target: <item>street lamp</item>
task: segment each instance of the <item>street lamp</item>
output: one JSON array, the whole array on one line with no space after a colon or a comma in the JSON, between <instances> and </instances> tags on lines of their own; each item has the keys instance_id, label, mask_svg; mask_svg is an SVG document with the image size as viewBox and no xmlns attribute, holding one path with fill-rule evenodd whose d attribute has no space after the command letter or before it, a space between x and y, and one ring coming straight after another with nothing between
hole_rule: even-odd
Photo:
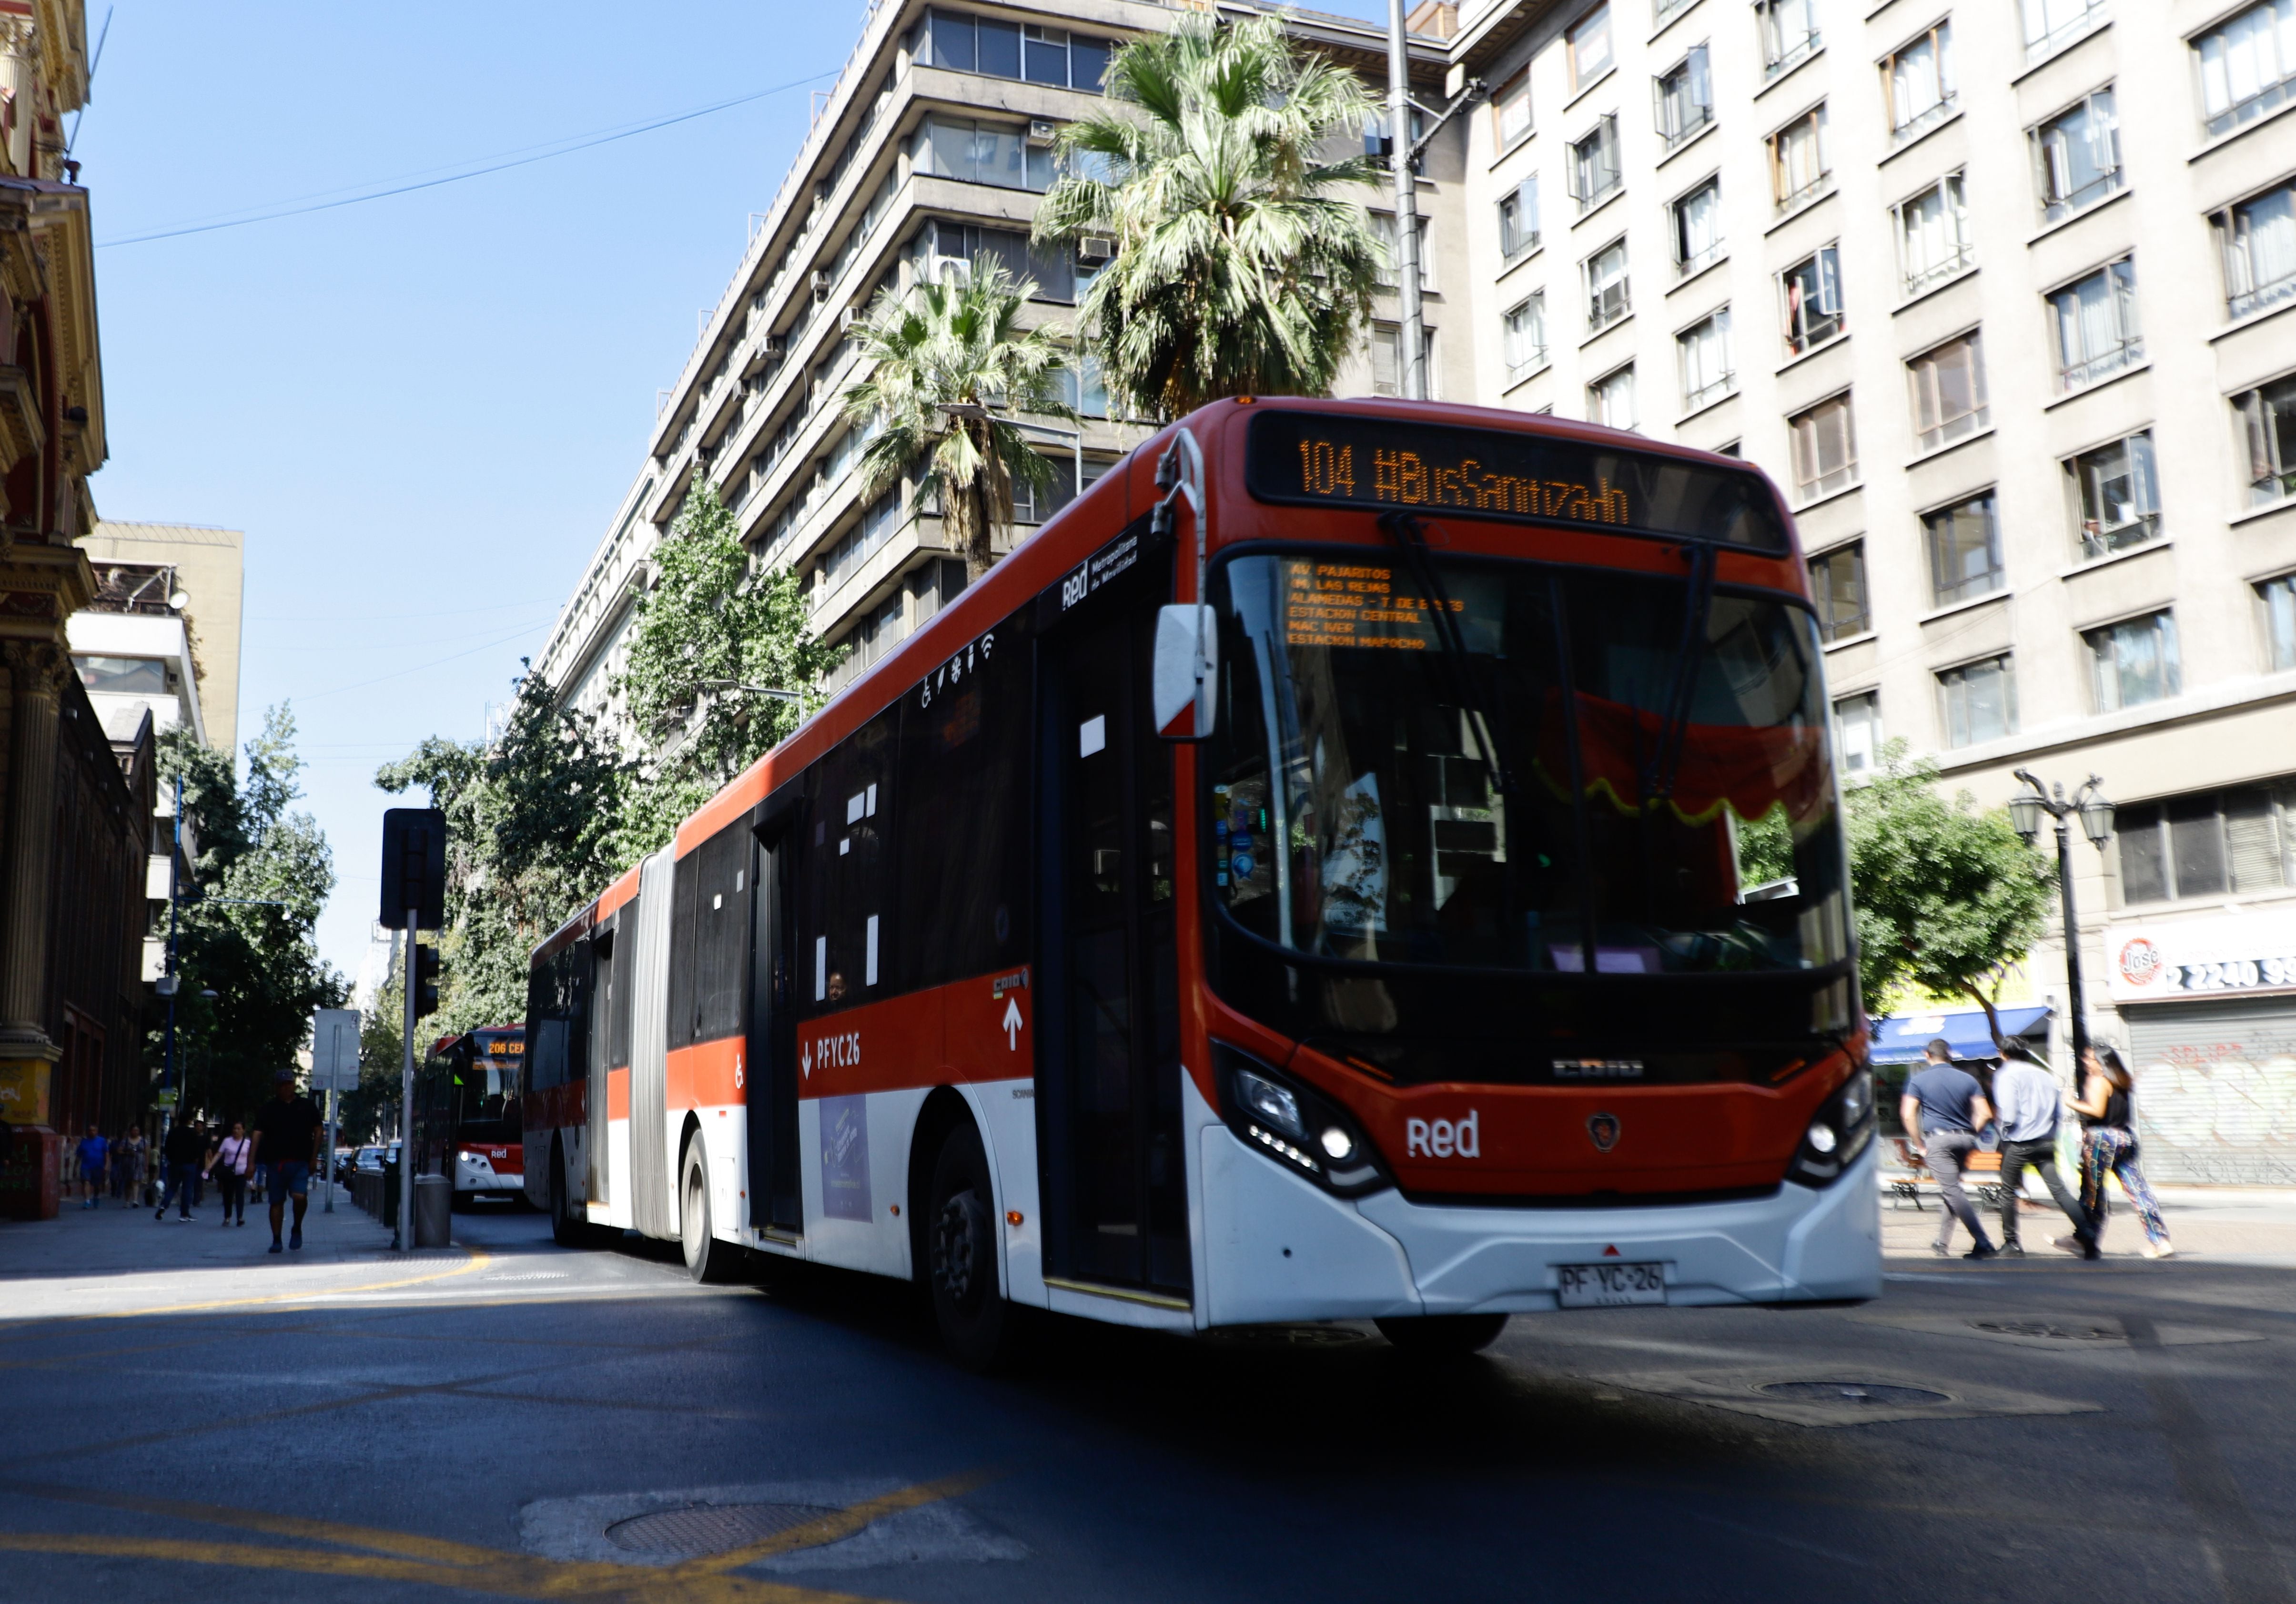
<instances>
[{"instance_id":1,"label":"street lamp","mask_svg":"<svg viewBox=\"0 0 2296 1604\"><path fill-rule=\"evenodd\" d=\"M2013 828L2029 845L2037 841L2044 814L2054 819L2059 869L2062 916L2064 934L2071 1042L2077 1068L2089 1048L2079 959L2079 937L2070 855L2069 819L2078 814L2085 834L2101 853L2113 833L2114 806L2103 794L2100 777L2093 774L2071 801L2066 799L2062 783L2049 790L2027 769L2013 771L2027 788L2008 802Z\"/></svg>"},{"instance_id":2,"label":"street lamp","mask_svg":"<svg viewBox=\"0 0 2296 1604\"><path fill-rule=\"evenodd\" d=\"M696 687L706 690L735 691L774 698L801 705L804 694L792 690L749 685L731 679L698 680Z\"/></svg>"}]
</instances>

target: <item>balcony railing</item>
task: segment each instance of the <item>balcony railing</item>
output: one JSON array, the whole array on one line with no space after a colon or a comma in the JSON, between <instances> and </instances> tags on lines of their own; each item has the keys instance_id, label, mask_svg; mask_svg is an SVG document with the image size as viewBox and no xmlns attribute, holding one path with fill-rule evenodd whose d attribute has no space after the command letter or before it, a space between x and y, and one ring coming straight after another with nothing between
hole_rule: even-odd
<instances>
[{"instance_id":1,"label":"balcony railing","mask_svg":"<svg viewBox=\"0 0 2296 1604\"><path fill-rule=\"evenodd\" d=\"M2161 526L2160 515L2153 512L2117 525L2105 526L2091 521L2084 524L2079 544L2083 558L2095 558L2148 543L2158 537Z\"/></svg>"},{"instance_id":2,"label":"balcony railing","mask_svg":"<svg viewBox=\"0 0 2296 1604\"><path fill-rule=\"evenodd\" d=\"M2061 372L2062 388L2067 391L2074 390L2136 365L2144 358L2144 345L2141 338L2133 338L2117 347L2082 361L2067 365Z\"/></svg>"},{"instance_id":3,"label":"balcony railing","mask_svg":"<svg viewBox=\"0 0 2296 1604\"><path fill-rule=\"evenodd\" d=\"M2296 297L2296 270L2283 276L2229 297L2227 303L2229 317L2237 319Z\"/></svg>"},{"instance_id":4,"label":"balcony railing","mask_svg":"<svg viewBox=\"0 0 2296 1604\"><path fill-rule=\"evenodd\" d=\"M1908 271L1904 277L1904 294L1912 297L1964 271L1973 263L1973 248L1964 242L1937 261Z\"/></svg>"},{"instance_id":5,"label":"balcony railing","mask_svg":"<svg viewBox=\"0 0 2296 1604\"><path fill-rule=\"evenodd\" d=\"M1703 385L1686 393L1685 399L1685 414L1695 411L1732 393L1735 387L1734 371L1723 374Z\"/></svg>"}]
</instances>

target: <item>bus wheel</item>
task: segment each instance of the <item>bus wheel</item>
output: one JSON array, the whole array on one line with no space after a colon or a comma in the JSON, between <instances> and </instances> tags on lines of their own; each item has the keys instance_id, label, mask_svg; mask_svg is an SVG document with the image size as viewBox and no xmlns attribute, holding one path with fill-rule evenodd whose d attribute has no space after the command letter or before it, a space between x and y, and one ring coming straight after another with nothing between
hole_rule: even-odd
<instances>
[{"instance_id":1,"label":"bus wheel","mask_svg":"<svg viewBox=\"0 0 2296 1604\"><path fill-rule=\"evenodd\" d=\"M928 1277L932 1310L943 1341L960 1362L976 1370L990 1368L1004 1353L1013 1321L1010 1307L999 1293L991 1177L979 1135L968 1120L947 1131L935 1162L924 1222L929 1260Z\"/></svg>"},{"instance_id":2,"label":"bus wheel","mask_svg":"<svg viewBox=\"0 0 2296 1604\"><path fill-rule=\"evenodd\" d=\"M1374 1322L1379 1330L1393 1345L1407 1353L1430 1356L1472 1354L1487 1347L1498 1337L1507 1323L1508 1315L1497 1313L1473 1315L1444 1315L1378 1319Z\"/></svg>"},{"instance_id":3,"label":"bus wheel","mask_svg":"<svg viewBox=\"0 0 2296 1604\"><path fill-rule=\"evenodd\" d=\"M681 1197L681 1245L685 1262L691 1278L698 1282L722 1281L731 1276L736 1252L731 1246L717 1241L712 1232L707 1162L702 1142L697 1138L688 1145Z\"/></svg>"},{"instance_id":4,"label":"bus wheel","mask_svg":"<svg viewBox=\"0 0 2296 1604\"><path fill-rule=\"evenodd\" d=\"M586 1222L576 1216L563 1150L554 1148L550 1172L549 1205L553 1238L558 1245L571 1247L583 1246Z\"/></svg>"}]
</instances>

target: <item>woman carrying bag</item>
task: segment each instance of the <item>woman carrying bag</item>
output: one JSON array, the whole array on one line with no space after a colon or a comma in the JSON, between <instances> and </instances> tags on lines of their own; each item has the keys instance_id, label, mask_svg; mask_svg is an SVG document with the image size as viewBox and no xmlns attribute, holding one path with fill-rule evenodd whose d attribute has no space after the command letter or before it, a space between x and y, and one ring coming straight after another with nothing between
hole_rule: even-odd
<instances>
[{"instance_id":1,"label":"woman carrying bag","mask_svg":"<svg viewBox=\"0 0 2296 1604\"><path fill-rule=\"evenodd\" d=\"M2133 1129L2132 1079L2117 1050L2108 1045L2092 1049L2084 1055L2085 1084L2082 1098L2069 1104L2082 1122L2080 1200L2092 1222L2093 1242L2100 1242L2106 1217L2105 1179L2108 1172L2118 1177L2142 1224L2147 1240L2142 1251L2148 1258L2169 1258L2174 1252L2159 1205L2136 1164L2138 1146Z\"/></svg>"},{"instance_id":2,"label":"woman carrying bag","mask_svg":"<svg viewBox=\"0 0 2296 1604\"><path fill-rule=\"evenodd\" d=\"M252 1143L246 1135L243 1122L234 1121L230 1127L230 1134L221 1139L209 1161L209 1171L217 1176L223 1205L223 1224L244 1226L247 1181Z\"/></svg>"}]
</instances>

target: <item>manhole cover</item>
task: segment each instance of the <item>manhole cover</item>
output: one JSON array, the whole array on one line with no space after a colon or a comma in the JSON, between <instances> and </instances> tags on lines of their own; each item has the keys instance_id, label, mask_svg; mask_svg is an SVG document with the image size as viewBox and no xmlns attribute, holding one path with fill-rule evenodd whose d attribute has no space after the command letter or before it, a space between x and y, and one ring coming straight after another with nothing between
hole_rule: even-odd
<instances>
[{"instance_id":1,"label":"manhole cover","mask_svg":"<svg viewBox=\"0 0 2296 1604\"><path fill-rule=\"evenodd\" d=\"M704 1503L660 1510L617 1522L606 1528L606 1536L616 1545L629 1551L697 1558L726 1552L840 1512L830 1507L780 1503L750 1503L716 1505Z\"/></svg>"},{"instance_id":2,"label":"manhole cover","mask_svg":"<svg viewBox=\"0 0 2296 1604\"><path fill-rule=\"evenodd\" d=\"M1234 1345L1280 1347L1316 1347L1349 1345L1371 1341L1370 1334L1345 1327L1317 1325L1265 1325L1222 1328L1208 1334L1215 1340Z\"/></svg>"},{"instance_id":3,"label":"manhole cover","mask_svg":"<svg viewBox=\"0 0 2296 1604\"><path fill-rule=\"evenodd\" d=\"M1949 1395L1927 1389L1877 1383L1821 1381L1780 1381L1760 1386L1759 1391L1771 1397L1837 1404L1889 1406L1950 1402Z\"/></svg>"},{"instance_id":4,"label":"manhole cover","mask_svg":"<svg viewBox=\"0 0 2296 1604\"><path fill-rule=\"evenodd\" d=\"M1968 1322L1973 1329L1996 1335L2077 1341L2121 1342L2125 1338L2120 1329L2094 1325L2067 1324L2041 1320L2015 1321L1975 1320Z\"/></svg>"}]
</instances>

